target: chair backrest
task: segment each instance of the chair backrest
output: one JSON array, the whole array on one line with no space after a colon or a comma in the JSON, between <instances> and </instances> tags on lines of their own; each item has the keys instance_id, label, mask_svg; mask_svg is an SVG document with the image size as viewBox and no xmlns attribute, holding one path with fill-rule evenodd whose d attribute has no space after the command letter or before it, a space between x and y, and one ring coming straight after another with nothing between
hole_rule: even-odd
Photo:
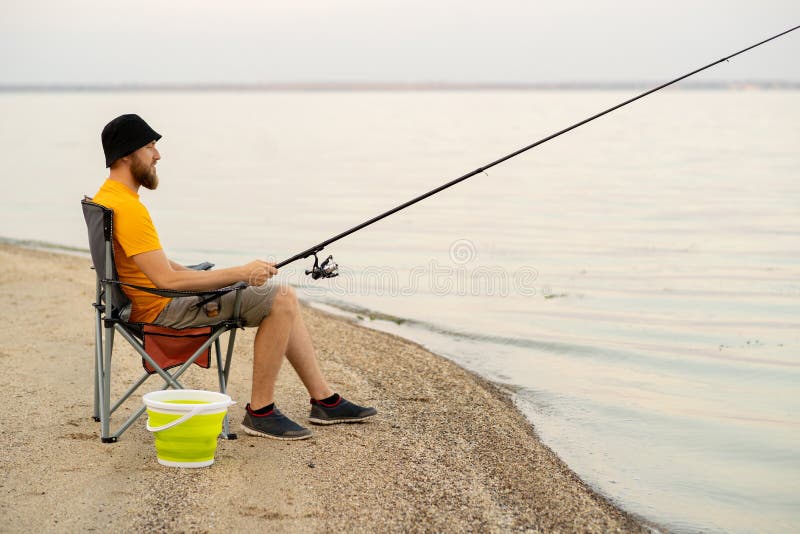
<instances>
[{"instance_id":1,"label":"chair backrest","mask_svg":"<svg viewBox=\"0 0 800 534\"><path fill-rule=\"evenodd\" d=\"M101 297L108 308L105 313L107 318L126 321L130 318L131 305L130 301L118 284L106 283L106 281L119 281L114 259L113 234L113 210L99 204L92 202L91 198L85 197L81 202L88 233L89 246L93 264L96 272L98 284L102 287Z\"/></svg>"}]
</instances>

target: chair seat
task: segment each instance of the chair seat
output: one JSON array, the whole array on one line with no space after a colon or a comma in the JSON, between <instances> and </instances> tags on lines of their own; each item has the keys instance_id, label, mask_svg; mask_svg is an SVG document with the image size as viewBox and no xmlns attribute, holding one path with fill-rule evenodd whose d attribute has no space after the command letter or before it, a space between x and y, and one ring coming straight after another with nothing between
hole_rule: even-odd
<instances>
[{"instance_id":1,"label":"chair seat","mask_svg":"<svg viewBox=\"0 0 800 534\"><path fill-rule=\"evenodd\" d=\"M188 361L212 334L212 326L181 329L175 329L146 323L143 327L143 345L144 349L158 365L161 369L165 370L179 366ZM209 345L193 363L207 370L210 366L210 355L211 349ZM143 368L150 374L156 373L155 368L142 358Z\"/></svg>"}]
</instances>

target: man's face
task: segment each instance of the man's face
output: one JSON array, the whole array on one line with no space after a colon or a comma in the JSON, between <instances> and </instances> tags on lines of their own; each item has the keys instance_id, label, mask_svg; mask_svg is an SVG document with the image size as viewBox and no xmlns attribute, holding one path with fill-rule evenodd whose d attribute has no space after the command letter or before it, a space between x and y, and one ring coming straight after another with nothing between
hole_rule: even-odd
<instances>
[{"instance_id":1,"label":"man's face","mask_svg":"<svg viewBox=\"0 0 800 534\"><path fill-rule=\"evenodd\" d=\"M158 185L158 178L156 170L156 163L160 159L160 155L155 145L155 140L141 148L131 154L130 169L132 175L137 184L154 191Z\"/></svg>"}]
</instances>

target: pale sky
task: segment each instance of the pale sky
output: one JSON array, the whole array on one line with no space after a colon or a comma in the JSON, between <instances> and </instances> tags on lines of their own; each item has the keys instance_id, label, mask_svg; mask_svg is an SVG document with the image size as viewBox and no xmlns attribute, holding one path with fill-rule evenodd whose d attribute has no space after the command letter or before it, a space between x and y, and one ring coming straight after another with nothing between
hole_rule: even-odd
<instances>
[{"instance_id":1,"label":"pale sky","mask_svg":"<svg viewBox=\"0 0 800 534\"><path fill-rule=\"evenodd\" d=\"M800 0L659 0L558 0L554 1L386 0L222 0L0 0L0 84L57 83L330 82L512 82L657 81L672 78L800 23ZM800 30L705 73L701 80L771 80L800 81Z\"/></svg>"}]
</instances>

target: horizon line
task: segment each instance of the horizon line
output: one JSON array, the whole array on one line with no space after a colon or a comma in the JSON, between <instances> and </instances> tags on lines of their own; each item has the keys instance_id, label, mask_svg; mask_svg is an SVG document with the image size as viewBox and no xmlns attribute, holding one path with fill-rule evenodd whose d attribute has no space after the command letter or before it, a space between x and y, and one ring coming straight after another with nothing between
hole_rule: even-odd
<instances>
[{"instance_id":1,"label":"horizon line","mask_svg":"<svg viewBox=\"0 0 800 534\"><path fill-rule=\"evenodd\" d=\"M166 83L82 83L78 82L62 83L0 83L0 92L60 92L187 91L296 91L319 92L381 91L473 91L492 90L499 91L530 90L620 90L645 89L657 84L657 82L634 81L602 82L586 82L188 82ZM735 80L731 81L695 81L687 82L672 89L711 90L800 90L800 81L770 80Z\"/></svg>"}]
</instances>

